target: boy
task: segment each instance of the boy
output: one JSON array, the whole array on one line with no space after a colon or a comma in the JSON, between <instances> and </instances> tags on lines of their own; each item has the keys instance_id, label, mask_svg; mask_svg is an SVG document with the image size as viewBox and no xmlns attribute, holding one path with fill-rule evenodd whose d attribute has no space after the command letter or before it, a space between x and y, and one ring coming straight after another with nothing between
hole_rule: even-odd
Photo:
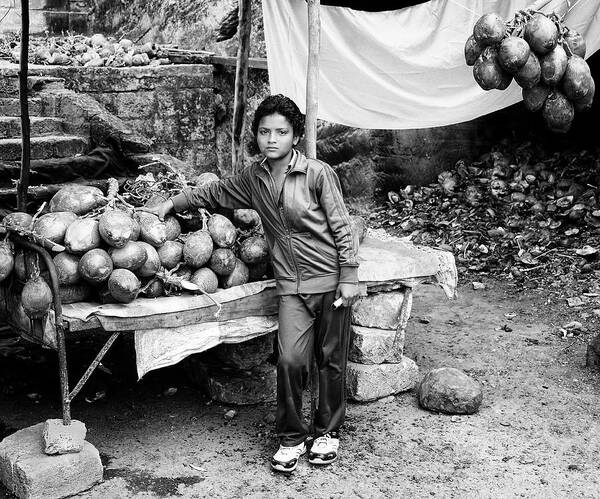
<instances>
[{"instance_id":1,"label":"boy","mask_svg":"<svg viewBox=\"0 0 600 499\"><path fill-rule=\"evenodd\" d=\"M242 173L199 188L186 189L157 207L146 209L162 218L173 209L178 212L197 207L253 208L261 216L271 256L279 301L279 313L276 429L281 445L271 460L272 469L290 473L296 468L299 457L306 452L305 441L310 431L302 416L302 392L314 350L319 371L319 402L315 420L315 438L309 454L309 462L313 464L329 464L337 458L339 443L338 430L343 422L345 411L345 376L350 330L350 308L358 296L358 238L352 231L348 214L344 205L338 178L330 166L320 161L308 159L294 148L299 142L304 126L304 118L293 101L281 94L266 98L257 108L252 125L257 144L264 157L263 161L246 168ZM333 307L339 297L342 303L341 307Z\"/></svg>"}]
</instances>

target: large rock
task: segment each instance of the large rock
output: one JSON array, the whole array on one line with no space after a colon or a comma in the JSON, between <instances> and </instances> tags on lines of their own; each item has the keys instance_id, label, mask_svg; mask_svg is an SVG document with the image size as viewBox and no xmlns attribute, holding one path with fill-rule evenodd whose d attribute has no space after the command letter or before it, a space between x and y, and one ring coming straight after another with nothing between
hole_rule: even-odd
<instances>
[{"instance_id":1,"label":"large rock","mask_svg":"<svg viewBox=\"0 0 600 499\"><path fill-rule=\"evenodd\" d=\"M404 329L398 332L399 337L396 340L396 345L393 344L397 334L395 328L394 330L371 328L353 325L351 328L351 335L349 357L351 361L362 364L380 364L384 362L398 363L402 360L404 344Z\"/></svg>"},{"instance_id":2,"label":"large rock","mask_svg":"<svg viewBox=\"0 0 600 499\"><path fill-rule=\"evenodd\" d=\"M261 365L273 354L274 348L274 338L276 333L270 333L244 342L232 344L222 344L214 348L214 353L217 358L225 364L239 369L246 370Z\"/></svg>"},{"instance_id":3,"label":"large rock","mask_svg":"<svg viewBox=\"0 0 600 499\"><path fill-rule=\"evenodd\" d=\"M226 404L243 405L249 405L276 400L276 385L277 381L276 372L276 367L269 364L265 364L248 371L231 371L221 374L208 374L207 381L207 389L210 396L213 400Z\"/></svg>"},{"instance_id":4,"label":"large rock","mask_svg":"<svg viewBox=\"0 0 600 499\"><path fill-rule=\"evenodd\" d=\"M352 362L348 362L347 371L347 396L352 400L360 402L366 402L371 401L412 389L416 384L418 376L418 368L415 362L405 356L400 363L390 364L362 365Z\"/></svg>"},{"instance_id":5,"label":"large rock","mask_svg":"<svg viewBox=\"0 0 600 499\"><path fill-rule=\"evenodd\" d=\"M49 455L57 454L76 453L82 451L87 430L84 423L73 419L70 424L65 426L61 419L49 419L44 423L43 436L45 453Z\"/></svg>"},{"instance_id":6,"label":"large rock","mask_svg":"<svg viewBox=\"0 0 600 499\"><path fill-rule=\"evenodd\" d=\"M81 452L50 456L45 454L42 436L44 423L40 423L34 426L23 429L5 438L0 444L0 481L13 493L20 499L57 499L77 494L90 488L101 481L103 477L103 469L98 450L88 442L84 442Z\"/></svg>"},{"instance_id":7,"label":"large rock","mask_svg":"<svg viewBox=\"0 0 600 499\"><path fill-rule=\"evenodd\" d=\"M423 378L419 388L419 401L422 407L434 411L455 414L471 414L477 412L482 401L483 395L481 384L460 370L453 368L439 368L431 371Z\"/></svg>"},{"instance_id":8,"label":"large rock","mask_svg":"<svg viewBox=\"0 0 600 499\"><path fill-rule=\"evenodd\" d=\"M392 291L373 294L361 298L352 306L352 324L365 327L384 329L395 329L398 325L400 321L400 309L405 295L400 291Z\"/></svg>"}]
</instances>

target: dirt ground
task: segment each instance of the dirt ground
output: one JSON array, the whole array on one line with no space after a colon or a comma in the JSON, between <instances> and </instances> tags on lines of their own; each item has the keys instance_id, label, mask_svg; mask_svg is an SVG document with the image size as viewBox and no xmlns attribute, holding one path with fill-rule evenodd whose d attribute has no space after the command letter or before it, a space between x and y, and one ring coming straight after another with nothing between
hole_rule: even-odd
<instances>
[{"instance_id":1,"label":"dirt ground","mask_svg":"<svg viewBox=\"0 0 600 499\"><path fill-rule=\"evenodd\" d=\"M413 391L368 404L349 404L339 461L326 468L313 468L304 460L290 477L271 472L267 459L277 446L272 426L273 404L236 408L238 414L229 422L223 415L232 408L210 403L188 381L183 370L177 366L152 373L136 383L130 342L120 341L105 363L113 374L99 372L73 406L73 416L88 425L88 440L100 450L105 466L105 482L77 497L90 498L313 497L317 498L418 497L468 498L473 497L600 497L600 374L585 367L586 344L595 331L588 325L588 333L566 339L556 330L578 314L563 303L549 302L544 291L522 291L498 281L486 281L486 290L473 290L471 285L461 285L458 301L448 302L440 289L428 284L417 289L406 341L406 354L417 362L423 374L435 367L450 366L462 369L484 384L484 401L478 414L461 417L431 413L420 408ZM0 436L60 414L54 354L27 347L0 359ZM93 354L85 341L72 346L71 358ZM93 402L93 393L105 391L106 396Z\"/></svg>"}]
</instances>

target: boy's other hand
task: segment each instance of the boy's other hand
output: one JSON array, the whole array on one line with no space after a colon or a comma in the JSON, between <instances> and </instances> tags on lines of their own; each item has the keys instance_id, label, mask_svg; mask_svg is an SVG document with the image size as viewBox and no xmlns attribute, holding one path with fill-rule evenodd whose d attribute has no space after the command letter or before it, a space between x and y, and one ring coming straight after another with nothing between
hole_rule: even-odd
<instances>
[{"instance_id":1,"label":"boy's other hand","mask_svg":"<svg viewBox=\"0 0 600 499\"><path fill-rule=\"evenodd\" d=\"M359 287L358 284L346 283L339 283L337 287L335 297L336 299L341 298L343 307L348 307L353 305L356 301L360 295Z\"/></svg>"},{"instance_id":2,"label":"boy's other hand","mask_svg":"<svg viewBox=\"0 0 600 499\"><path fill-rule=\"evenodd\" d=\"M149 207L141 207L137 208L137 211L142 211L154 214L158 217L160 221L164 221L165 216L173 209L173 202L169 199L155 206Z\"/></svg>"}]
</instances>

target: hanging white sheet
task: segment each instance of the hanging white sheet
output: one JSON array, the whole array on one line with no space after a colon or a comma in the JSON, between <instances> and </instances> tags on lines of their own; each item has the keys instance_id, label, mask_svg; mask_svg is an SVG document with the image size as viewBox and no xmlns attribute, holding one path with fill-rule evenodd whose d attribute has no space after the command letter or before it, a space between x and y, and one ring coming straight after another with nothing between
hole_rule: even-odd
<instances>
[{"instance_id":1,"label":"hanging white sheet","mask_svg":"<svg viewBox=\"0 0 600 499\"><path fill-rule=\"evenodd\" d=\"M319 100L318 118L358 128L385 129L410 129L436 127L467 121L514 104L522 99L520 87L514 82L506 91L493 90L486 92L479 88L464 60L464 44L478 18L486 12L495 12L507 19L512 18L515 12L532 4L532 0L433 0L422 4L398 10L379 12L364 12L342 7L321 6L321 34ZM304 113L307 58L307 6L304 0L262 0L269 76L271 93L282 93L293 99ZM571 9L565 19L566 24L584 35L588 48L586 58L600 48L600 0L570 0ZM543 11L550 12L567 8L566 0L553 0Z\"/></svg>"}]
</instances>

